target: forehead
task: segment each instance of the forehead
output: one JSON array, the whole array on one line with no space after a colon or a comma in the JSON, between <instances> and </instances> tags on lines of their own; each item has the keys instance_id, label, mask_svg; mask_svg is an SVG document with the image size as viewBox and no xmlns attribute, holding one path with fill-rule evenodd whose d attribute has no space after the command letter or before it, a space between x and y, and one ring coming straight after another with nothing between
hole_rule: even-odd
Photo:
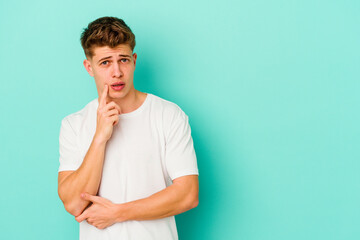
<instances>
[{"instance_id":1,"label":"forehead","mask_svg":"<svg viewBox=\"0 0 360 240\"><path fill-rule=\"evenodd\" d=\"M111 48L107 46L95 47L93 50L94 55L93 56L93 60L97 60L105 57L109 57L121 55L132 55L132 51L129 45L125 44L122 44L115 47L116 48Z\"/></svg>"}]
</instances>

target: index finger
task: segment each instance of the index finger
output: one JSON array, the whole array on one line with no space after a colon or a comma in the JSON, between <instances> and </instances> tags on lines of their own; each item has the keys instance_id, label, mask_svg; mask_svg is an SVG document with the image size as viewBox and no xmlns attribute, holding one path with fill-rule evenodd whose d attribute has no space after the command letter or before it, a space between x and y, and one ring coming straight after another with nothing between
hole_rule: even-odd
<instances>
[{"instance_id":1,"label":"index finger","mask_svg":"<svg viewBox=\"0 0 360 240\"><path fill-rule=\"evenodd\" d=\"M83 221L87 218L87 211L85 210L82 214L76 217L75 216L75 220L79 222L79 223Z\"/></svg>"},{"instance_id":2,"label":"index finger","mask_svg":"<svg viewBox=\"0 0 360 240\"><path fill-rule=\"evenodd\" d=\"M102 94L100 98L99 106L102 107L106 105L106 99L108 92L108 85L106 84L105 83L104 88Z\"/></svg>"},{"instance_id":3,"label":"index finger","mask_svg":"<svg viewBox=\"0 0 360 240\"><path fill-rule=\"evenodd\" d=\"M96 196L86 193L82 193L81 196L84 200L90 201L94 203L97 203L102 202L100 201L101 197Z\"/></svg>"}]
</instances>

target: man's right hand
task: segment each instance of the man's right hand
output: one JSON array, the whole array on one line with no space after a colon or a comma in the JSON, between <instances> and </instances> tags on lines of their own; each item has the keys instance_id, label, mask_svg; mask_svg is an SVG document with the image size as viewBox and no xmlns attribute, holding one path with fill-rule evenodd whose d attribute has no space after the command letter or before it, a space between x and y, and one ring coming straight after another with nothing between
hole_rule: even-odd
<instances>
[{"instance_id":1,"label":"man's right hand","mask_svg":"<svg viewBox=\"0 0 360 240\"><path fill-rule=\"evenodd\" d=\"M112 101L108 103L106 102L109 88L108 85L105 85L101 97L100 95L99 105L97 111L97 122L96 131L94 137L97 141L103 142L107 142L111 137L113 130L113 126L117 124L119 120L119 116L117 115L121 114L121 110L119 106L114 102Z\"/></svg>"}]
</instances>

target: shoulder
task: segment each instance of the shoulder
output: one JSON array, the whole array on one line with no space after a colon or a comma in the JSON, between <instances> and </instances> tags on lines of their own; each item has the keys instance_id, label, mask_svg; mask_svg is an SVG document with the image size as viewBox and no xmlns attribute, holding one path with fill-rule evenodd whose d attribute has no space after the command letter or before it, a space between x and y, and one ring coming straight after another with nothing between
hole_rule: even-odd
<instances>
[{"instance_id":1,"label":"shoulder","mask_svg":"<svg viewBox=\"0 0 360 240\"><path fill-rule=\"evenodd\" d=\"M74 130L79 127L86 121L88 120L91 115L93 115L94 111L96 112L98 101L97 103L97 98L96 98L85 105L82 109L78 111L73 113L66 116L62 119L62 126L65 125L70 125Z\"/></svg>"},{"instance_id":2,"label":"shoulder","mask_svg":"<svg viewBox=\"0 0 360 240\"><path fill-rule=\"evenodd\" d=\"M187 117L184 111L175 103L168 100L166 100L158 96L151 94L150 96L152 99L152 104L155 110L159 112L165 118L169 120L172 120L179 117L184 119L184 121Z\"/></svg>"},{"instance_id":3,"label":"shoulder","mask_svg":"<svg viewBox=\"0 0 360 240\"><path fill-rule=\"evenodd\" d=\"M182 109L175 103L154 95L153 94L151 99L152 105L152 111L156 112L157 119L162 126L165 134L165 138L168 142L176 131L183 129L188 129L188 117Z\"/></svg>"}]
</instances>

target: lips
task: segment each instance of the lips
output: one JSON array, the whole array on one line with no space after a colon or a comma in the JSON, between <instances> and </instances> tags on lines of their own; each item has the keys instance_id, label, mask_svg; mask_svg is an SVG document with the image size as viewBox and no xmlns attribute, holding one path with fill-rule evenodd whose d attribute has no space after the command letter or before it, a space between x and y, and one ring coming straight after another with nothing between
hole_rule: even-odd
<instances>
[{"instance_id":1,"label":"lips","mask_svg":"<svg viewBox=\"0 0 360 240\"><path fill-rule=\"evenodd\" d=\"M112 86L121 86L126 84L123 82L116 82L111 85Z\"/></svg>"},{"instance_id":2,"label":"lips","mask_svg":"<svg viewBox=\"0 0 360 240\"><path fill-rule=\"evenodd\" d=\"M125 86L125 83L123 82L116 82L112 84L111 87L113 90L118 91L122 90Z\"/></svg>"}]
</instances>

